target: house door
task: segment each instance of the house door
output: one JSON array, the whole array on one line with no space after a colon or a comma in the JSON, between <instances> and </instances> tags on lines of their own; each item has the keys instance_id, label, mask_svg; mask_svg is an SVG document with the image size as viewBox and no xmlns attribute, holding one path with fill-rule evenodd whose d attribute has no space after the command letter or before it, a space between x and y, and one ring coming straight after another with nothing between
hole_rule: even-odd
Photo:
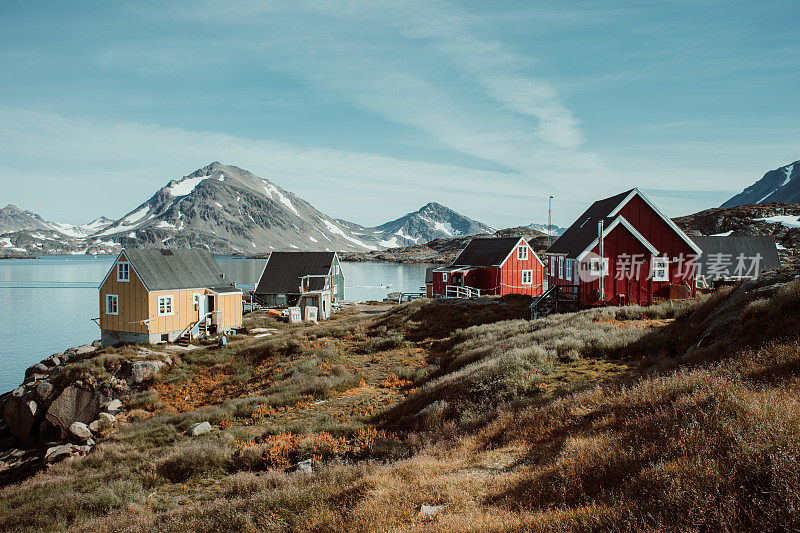
<instances>
[{"instance_id":1,"label":"house door","mask_svg":"<svg viewBox=\"0 0 800 533\"><path fill-rule=\"evenodd\" d=\"M207 295L205 303L205 313L211 313L211 324L217 324L217 313L213 313L215 310L215 295Z\"/></svg>"},{"instance_id":2,"label":"house door","mask_svg":"<svg viewBox=\"0 0 800 533\"><path fill-rule=\"evenodd\" d=\"M205 299L202 295L198 294L196 295L197 311L197 319L200 320L204 317L205 313Z\"/></svg>"},{"instance_id":3,"label":"house door","mask_svg":"<svg viewBox=\"0 0 800 533\"><path fill-rule=\"evenodd\" d=\"M452 285L463 287L464 285L464 274L461 272L457 272L452 274Z\"/></svg>"}]
</instances>

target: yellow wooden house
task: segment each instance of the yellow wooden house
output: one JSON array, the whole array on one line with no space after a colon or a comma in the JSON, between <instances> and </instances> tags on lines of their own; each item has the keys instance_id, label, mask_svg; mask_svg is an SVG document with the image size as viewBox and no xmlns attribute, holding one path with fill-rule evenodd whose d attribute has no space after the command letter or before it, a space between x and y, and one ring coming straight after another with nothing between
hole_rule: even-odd
<instances>
[{"instance_id":1,"label":"yellow wooden house","mask_svg":"<svg viewBox=\"0 0 800 533\"><path fill-rule=\"evenodd\" d=\"M226 332L242 326L242 291L226 280L223 271L210 253L204 250L128 249L121 251L99 288L101 340L103 344L173 342L212 332Z\"/></svg>"}]
</instances>

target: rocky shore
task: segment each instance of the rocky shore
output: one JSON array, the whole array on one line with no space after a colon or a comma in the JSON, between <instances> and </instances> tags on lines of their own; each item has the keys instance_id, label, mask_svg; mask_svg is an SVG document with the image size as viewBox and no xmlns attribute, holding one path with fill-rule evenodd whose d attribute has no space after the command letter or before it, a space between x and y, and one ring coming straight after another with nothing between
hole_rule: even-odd
<instances>
[{"instance_id":1,"label":"rocky shore","mask_svg":"<svg viewBox=\"0 0 800 533\"><path fill-rule=\"evenodd\" d=\"M0 395L0 485L22 479L54 462L70 456L83 456L90 452L96 443L115 431L125 420L125 402L132 394L142 391L155 376L172 365L172 358L169 354L140 347L133 353L126 355L104 350L97 341L89 345L74 347L52 355L26 369L24 382L13 391Z\"/></svg>"}]
</instances>

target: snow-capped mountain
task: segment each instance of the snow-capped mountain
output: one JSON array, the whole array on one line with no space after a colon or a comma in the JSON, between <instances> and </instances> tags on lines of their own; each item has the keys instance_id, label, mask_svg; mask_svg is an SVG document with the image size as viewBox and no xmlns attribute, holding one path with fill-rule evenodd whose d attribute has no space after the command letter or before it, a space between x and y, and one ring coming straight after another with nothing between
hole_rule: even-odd
<instances>
[{"instance_id":1,"label":"snow-capped mountain","mask_svg":"<svg viewBox=\"0 0 800 533\"><path fill-rule=\"evenodd\" d=\"M87 224L78 225L47 221L39 215L30 211L24 211L10 204L0 210L0 234L29 230L51 231L71 237L84 237L105 229L113 221L104 217L100 217Z\"/></svg>"},{"instance_id":2,"label":"snow-capped mountain","mask_svg":"<svg viewBox=\"0 0 800 533\"><path fill-rule=\"evenodd\" d=\"M466 217L440 204L431 202L416 211L374 228L368 229L372 236L377 239L380 246L384 248L391 248L426 243L438 238L445 238L495 233L496 229Z\"/></svg>"},{"instance_id":3,"label":"snow-capped mountain","mask_svg":"<svg viewBox=\"0 0 800 533\"><path fill-rule=\"evenodd\" d=\"M173 180L159 190L147 201L93 236L107 238L126 246L168 246L173 247L204 246L218 253L261 253L273 250L377 250L376 239L366 237L360 226L342 223L322 213L302 199L269 181L240 168L215 162L178 180Z\"/></svg>"},{"instance_id":4,"label":"snow-capped mountain","mask_svg":"<svg viewBox=\"0 0 800 533\"><path fill-rule=\"evenodd\" d=\"M548 227L546 224L542 224L532 223L525 227L543 233L547 236L548 232L551 236L560 236L565 232L567 228L562 228L552 224Z\"/></svg>"},{"instance_id":5,"label":"snow-capped mountain","mask_svg":"<svg viewBox=\"0 0 800 533\"><path fill-rule=\"evenodd\" d=\"M436 238L492 233L494 229L463 216L441 205L432 203L415 212L378 227L367 228L355 223L329 217L301 198L269 181L240 168L215 162L179 179L170 181L147 200L117 220L101 218L85 225L50 223L33 213L22 211L11 205L0 213L0 249L0 255L74 253L116 253L124 247L203 247L220 254L263 254L275 250L326 250L363 252L410 244L425 243Z\"/></svg>"},{"instance_id":6,"label":"snow-capped mountain","mask_svg":"<svg viewBox=\"0 0 800 533\"><path fill-rule=\"evenodd\" d=\"M800 160L794 162L768 172L759 180L739 194L733 197L721 205L721 207L730 207L740 205L768 203L772 202L789 203L800 203Z\"/></svg>"}]
</instances>

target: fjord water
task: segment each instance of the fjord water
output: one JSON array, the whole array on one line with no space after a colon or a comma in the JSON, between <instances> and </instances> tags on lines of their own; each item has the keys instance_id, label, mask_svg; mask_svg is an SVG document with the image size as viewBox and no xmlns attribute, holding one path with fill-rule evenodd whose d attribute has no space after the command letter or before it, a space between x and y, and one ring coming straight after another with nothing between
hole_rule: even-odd
<instances>
[{"instance_id":1,"label":"fjord water","mask_svg":"<svg viewBox=\"0 0 800 533\"><path fill-rule=\"evenodd\" d=\"M0 260L0 315L4 322L0 330L0 393L13 389L22 382L26 368L52 354L70 347L92 342L100 337L99 326L91 319L99 317L99 302L98 287L116 256L79 256L43 256L37 259L18 259ZM390 292L418 292L424 283L426 264L364 263L341 263L346 279L346 300L381 300ZM239 279L245 289L261 271L264 261L236 259L231 257L217 257L227 273Z\"/></svg>"}]
</instances>

